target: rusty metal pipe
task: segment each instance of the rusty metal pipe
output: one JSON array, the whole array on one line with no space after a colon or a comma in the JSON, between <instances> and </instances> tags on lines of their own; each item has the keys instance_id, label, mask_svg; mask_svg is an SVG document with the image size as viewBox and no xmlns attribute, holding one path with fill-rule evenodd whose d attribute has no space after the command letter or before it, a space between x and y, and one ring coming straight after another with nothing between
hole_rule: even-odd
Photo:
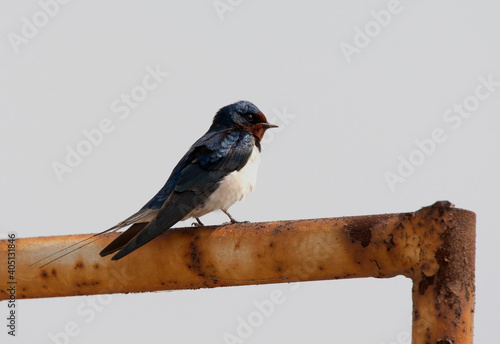
<instances>
[{"instance_id":1,"label":"rusty metal pipe","mask_svg":"<svg viewBox=\"0 0 500 344\"><path fill-rule=\"evenodd\" d=\"M30 264L51 253L88 237L83 235L18 239L15 243L16 268L15 275L17 299L184 289L365 277L385 278L403 274L413 280L413 343L461 344L472 343L474 302L475 214L469 211L454 208L449 202L439 202L413 213L408 213L263 223L245 223L216 227L183 228L171 230L120 261L113 261L99 256L98 252L119 234L111 234L41 269ZM3 271L0 283L0 300L8 300L9 277ZM0 261L6 261L8 242L4 239L0 244Z\"/></svg>"}]
</instances>

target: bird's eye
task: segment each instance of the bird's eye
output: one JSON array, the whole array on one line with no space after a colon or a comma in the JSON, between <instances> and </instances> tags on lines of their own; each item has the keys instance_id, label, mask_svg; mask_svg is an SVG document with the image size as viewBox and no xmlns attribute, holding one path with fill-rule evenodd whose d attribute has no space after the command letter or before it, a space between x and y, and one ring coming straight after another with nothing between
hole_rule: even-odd
<instances>
[{"instance_id":1,"label":"bird's eye","mask_svg":"<svg viewBox=\"0 0 500 344\"><path fill-rule=\"evenodd\" d=\"M251 114L247 114L246 117L248 121L252 122L254 118L255 117Z\"/></svg>"}]
</instances>

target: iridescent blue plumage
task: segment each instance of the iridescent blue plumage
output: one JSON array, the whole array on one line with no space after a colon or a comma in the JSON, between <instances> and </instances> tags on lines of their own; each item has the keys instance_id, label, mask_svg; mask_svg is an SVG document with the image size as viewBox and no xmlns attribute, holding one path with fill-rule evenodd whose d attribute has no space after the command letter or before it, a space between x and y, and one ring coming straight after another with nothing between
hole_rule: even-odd
<instances>
[{"instance_id":1,"label":"iridescent blue plumage","mask_svg":"<svg viewBox=\"0 0 500 344\"><path fill-rule=\"evenodd\" d=\"M131 226L101 251L99 255L104 256L117 252L111 259L115 260L120 259L153 239L173 226L179 221L193 217L201 225L200 217L216 210L221 210L230 218L231 222L236 222L228 212L229 207L246 196L255 187L261 147L260 142L267 129L277 127L268 123L266 118L255 105L246 101L241 101L222 108L216 114L208 131L199 139L193 145L174 168L166 183L155 196L136 213L110 228L38 260L35 264L67 250L41 267L45 266L101 238L103 234L116 231L127 226Z\"/></svg>"},{"instance_id":2,"label":"iridescent blue plumage","mask_svg":"<svg viewBox=\"0 0 500 344\"><path fill-rule=\"evenodd\" d=\"M189 185L194 185L197 181L203 183L205 176L204 171L218 171L217 175L212 175L209 177L218 179L235 170L240 170L248 160L254 143L254 137L248 130L240 129L236 130L228 129L224 129L220 131L209 131L195 143L175 167L166 183L163 187L142 209L159 209L170 195L175 188L178 191L189 189Z\"/></svg>"},{"instance_id":3,"label":"iridescent blue plumage","mask_svg":"<svg viewBox=\"0 0 500 344\"><path fill-rule=\"evenodd\" d=\"M102 257L120 250L112 259L116 260L121 258L148 242L172 226L179 221L192 216L200 223L198 217L212 210L208 202L216 202L214 195L218 197L227 197L217 189L231 176L240 171L246 166L255 150L260 151L260 141L266 129L277 126L269 124L260 110L250 102L240 101L220 109L214 117L211 127L202 137L195 142L175 167L167 181L160 191L142 208L136 213L113 228L119 228L133 224L126 232L116 239L101 252ZM221 209L233 220L226 209ZM233 178L231 182L240 180ZM227 186L222 190L228 190Z\"/></svg>"}]
</instances>

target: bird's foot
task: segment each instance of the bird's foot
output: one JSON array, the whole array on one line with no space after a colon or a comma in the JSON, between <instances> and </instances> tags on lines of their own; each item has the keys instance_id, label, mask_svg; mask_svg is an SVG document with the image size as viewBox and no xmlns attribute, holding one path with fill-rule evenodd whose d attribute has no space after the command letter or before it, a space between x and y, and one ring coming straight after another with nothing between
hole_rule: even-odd
<instances>
[{"instance_id":1,"label":"bird's foot","mask_svg":"<svg viewBox=\"0 0 500 344\"><path fill-rule=\"evenodd\" d=\"M205 225L200 221L200 219L199 218L195 218L197 222L192 223L192 226L195 227L201 227Z\"/></svg>"},{"instance_id":2,"label":"bird's foot","mask_svg":"<svg viewBox=\"0 0 500 344\"><path fill-rule=\"evenodd\" d=\"M249 223L249 221L238 221L231 216L227 211L223 210L222 211L229 217L230 221L231 222L223 223L223 225L224 225L240 223Z\"/></svg>"},{"instance_id":3,"label":"bird's foot","mask_svg":"<svg viewBox=\"0 0 500 344\"><path fill-rule=\"evenodd\" d=\"M229 217L230 221L231 224L238 223L238 221L233 218L226 210L221 210Z\"/></svg>"}]
</instances>

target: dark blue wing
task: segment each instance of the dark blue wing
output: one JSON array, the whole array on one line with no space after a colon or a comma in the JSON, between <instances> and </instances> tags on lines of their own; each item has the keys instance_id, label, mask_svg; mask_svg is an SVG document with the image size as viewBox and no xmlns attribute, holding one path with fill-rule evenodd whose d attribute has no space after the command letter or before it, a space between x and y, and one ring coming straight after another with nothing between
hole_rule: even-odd
<instances>
[{"instance_id":1,"label":"dark blue wing","mask_svg":"<svg viewBox=\"0 0 500 344\"><path fill-rule=\"evenodd\" d=\"M155 219L150 223L119 251L112 259L117 260L128 254L151 240L191 213L194 209L203 204L206 200L218 187L225 176L244 167L251 155L255 143L253 135L249 131L231 130L227 130L219 132L207 134L195 143L177 165L163 188L146 206L155 207L164 199L159 212Z\"/></svg>"},{"instance_id":2,"label":"dark blue wing","mask_svg":"<svg viewBox=\"0 0 500 344\"><path fill-rule=\"evenodd\" d=\"M174 189L181 191L195 185L200 182L205 185L207 180L204 180L200 174L200 169L207 171L223 170L218 172L225 172L224 176L232 171L241 169L246 163L250 155L254 143L254 139L252 134L246 131L225 130L218 132L208 132L195 143L179 162L173 170L165 185L161 189L141 210L148 209L160 209L163 205ZM220 173L205 175L210 179L218 179ZM236 145L238 149L231 150Z\"/></svg>"},{"instance_id":3,"label":"dark blue wing","mask_svg":"<svg viewBox=\"0 0 500 344\"><path fill-rule=\"evenodd\" d=\"M182 192L189 190L198 193L204 192L207 188L210 189L214 183L217 183L228 174L234 171L239 170L246 164L251 154L253 147L253 135L244 131L232 131L225 132L213 137L202 145L195 148L192 161L183 168L173 191Z\"/></svg>"}]
</instances>

